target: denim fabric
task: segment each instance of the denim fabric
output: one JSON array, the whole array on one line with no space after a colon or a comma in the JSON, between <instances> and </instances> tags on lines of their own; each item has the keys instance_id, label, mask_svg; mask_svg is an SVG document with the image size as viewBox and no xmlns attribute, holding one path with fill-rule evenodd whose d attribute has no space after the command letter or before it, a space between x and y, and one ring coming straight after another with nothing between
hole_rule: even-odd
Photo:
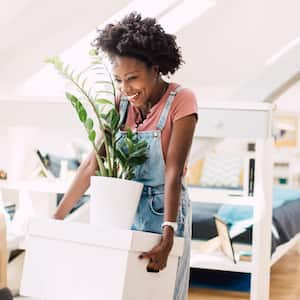
<instances>
[{"instance_id":1,"label":"denim fabric","mask_svg":"<svg viewBox=\"0 0 300 300\"><path fill-rule=\"evenodd\" d=\"M165 172L165 164L161 144L161 131L164 127L170 108L175 96L179 89L179 88L171 92L168 98L157 125L157 130L151 131L144 131L138 132L138 137L148 142L148 158L144 164L136 168L134 180L141 182L144 186L139 204L137 210L132 228L134 230L157 233L161 234L162 230L161 225L164 218L164 194ZM190 247L191 233L191 210L190 201L184 184L183 183L180 198L180 202L177 219L178 227L176 236L184 237L184 251L183 256L179 259L174 296L173 300L186 300L188 292L189 274ZM120 110L121 120L125 119L128 103L127 98L122 98L120 104ZM126 133L120 132L121 136Z\"/></svg>"}]
</instances>

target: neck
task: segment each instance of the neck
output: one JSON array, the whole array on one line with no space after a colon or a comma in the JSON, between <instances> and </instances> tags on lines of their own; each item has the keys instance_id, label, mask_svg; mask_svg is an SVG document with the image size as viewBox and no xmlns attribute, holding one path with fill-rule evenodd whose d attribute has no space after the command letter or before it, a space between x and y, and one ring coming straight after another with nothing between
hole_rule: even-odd
<instances>
[{"instance_id":1,"label":"neck","mask_svg":"<svg viewBox=\"0 0 300 300\"><path fill-rule=\"evenodd\" d=\"M158 101L159 102L162 97L166 91L168 86L169 85L160 78L159 81L156 86L155 90L153 94L155 94L147 101L150 103L151 107L155 105Z\"/></svg>"},{"instance_id":2,"label":"neck","mask_svg":"<svg viewBox=\"0 0 300 300\"><path fill-rule=\"evenodd\" d=\"M150 110L153 105L152 106L150 102L146 102L148 103L143 107L139 108L139 110L141 114L143 120L145 119Z\"/></svg>"},{"instance_id":3,"label":"neck","mask_svg":"<svg viewBox=\"0 0 300 300\"><path fill-rule=\"evenodd\" d=\"M149 98L147 102L144 107L139 108L140 111L143 119L145 119L151 108L152 107L161 100L161 99L165 93L168 87L168 83L167 83L160 79L157 85L153 94L155 94Z\"/></svg>"}]
</instances>

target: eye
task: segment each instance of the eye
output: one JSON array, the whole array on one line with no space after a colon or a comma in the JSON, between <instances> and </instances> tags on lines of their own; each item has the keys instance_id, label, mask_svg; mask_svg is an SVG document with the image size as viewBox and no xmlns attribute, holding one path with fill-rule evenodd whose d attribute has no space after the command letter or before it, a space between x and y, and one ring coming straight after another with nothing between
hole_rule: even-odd
<instances>
[{"instance_id":1,"label":"eye","mask_svg":"<svg viewBox=\"0 0 300 300\"><path fill-rule=\"evenodd\" d=\"M121 83L121 80L116 78L115 77L115 82L119 84Z\"/></svg>"},{"instance_id":2,"label":"eye","mask_svg":"<svg viewBox=\"0 0 300 300\"><path fill-rule=\"evenodd\" d=\"M128 78L129 82L130 80L134 80L138 77L134 76L132 76Z\"/></svg>"}]
</instances>

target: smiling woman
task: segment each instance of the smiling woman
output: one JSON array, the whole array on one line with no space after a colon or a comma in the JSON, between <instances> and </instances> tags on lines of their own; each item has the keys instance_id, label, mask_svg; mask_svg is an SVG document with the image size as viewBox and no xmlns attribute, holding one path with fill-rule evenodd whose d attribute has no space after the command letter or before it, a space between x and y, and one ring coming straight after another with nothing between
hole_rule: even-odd
<instances>
[{"instance_id":1,"label":"smiling woman","mask_svg":"<svg viewBox=\"0 0 300 300\"><path fill-rule=\"evenodd\" d=\"M190 203L184 182L185 167L192 140L197 118L197 102L192 92L176 83L165 81L161 76L174 73L183 62L179 48L175 41L175 36L166 33L154 18L142 18L138 13L131 13L118 23L114 24L108 24L104 29L99 31L97 39L93 43L97 51L105 52L110 59L113 73L119 92L116 105L120 114L121 129L119 135L120 142L126 138L126 128L138 130L138 139L147 143L147 160L135 168L133 179L144 184L143 190L132 226L132 230L158 233L162 234L159 243L147 253L143 253L138 257L148 259L147 272L158 272L166 267L169 254L172 248L175 235L183 237L185 241L184 252L178 266L174 296L174 300L183 300L187 299L189 268L191 225ZM94 164L89 162L96 160L92 154L78 173L78 185L89 181L90 176L95 172ZM80 196L75 190L74 183L74 191L70 191L63 202L62 207L69 203L74 203L74 199ZM62 209L58 209L60 217Z\"/></svg>"}]
</instances>

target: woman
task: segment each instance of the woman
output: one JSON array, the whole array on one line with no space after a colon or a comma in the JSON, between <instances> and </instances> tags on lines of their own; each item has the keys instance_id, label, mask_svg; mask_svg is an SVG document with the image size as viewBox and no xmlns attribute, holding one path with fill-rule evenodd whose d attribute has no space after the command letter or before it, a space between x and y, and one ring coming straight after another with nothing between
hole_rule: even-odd
<instances>
[{"instance_id":1,"label":"woman","mask_svg":"<svg viewBox=\"0 0 300 300\"><path fill-rule=\"evenodd\" d=\"M197 104L193 93L187 89L183 89L177 83L168 83L162 79L161 75L173 74L182 63L182 58L174 36L165 33L161 26L157 24L155 19L149 18L142 19L139 14L131 13L118 23L107 25L99 34L93 45L107 53L111 61L113 74L121 95L117 103L124 129L129 127L138 132L139 138L147 140L149 148L147 161L135 169L135 180L145 183L132 229L151 232L162 233L162 237L158 245L146 253L141 253L140 258L150 260L146 269L150 272L157 272L165 268L169 254L173 244L174 234L185 237L185 247L183 256L179 263L174 299L182 300L187 299L189 272L190 226L190 204L183 181L185 165L192 141L193 134L197 119ZM95 156L92 152L87 160L81 165L71 187L65 196L55 215L56 219L63 219L90 184L90 177L94 174L97 167Z\"/></svg>"}]
</instances>

